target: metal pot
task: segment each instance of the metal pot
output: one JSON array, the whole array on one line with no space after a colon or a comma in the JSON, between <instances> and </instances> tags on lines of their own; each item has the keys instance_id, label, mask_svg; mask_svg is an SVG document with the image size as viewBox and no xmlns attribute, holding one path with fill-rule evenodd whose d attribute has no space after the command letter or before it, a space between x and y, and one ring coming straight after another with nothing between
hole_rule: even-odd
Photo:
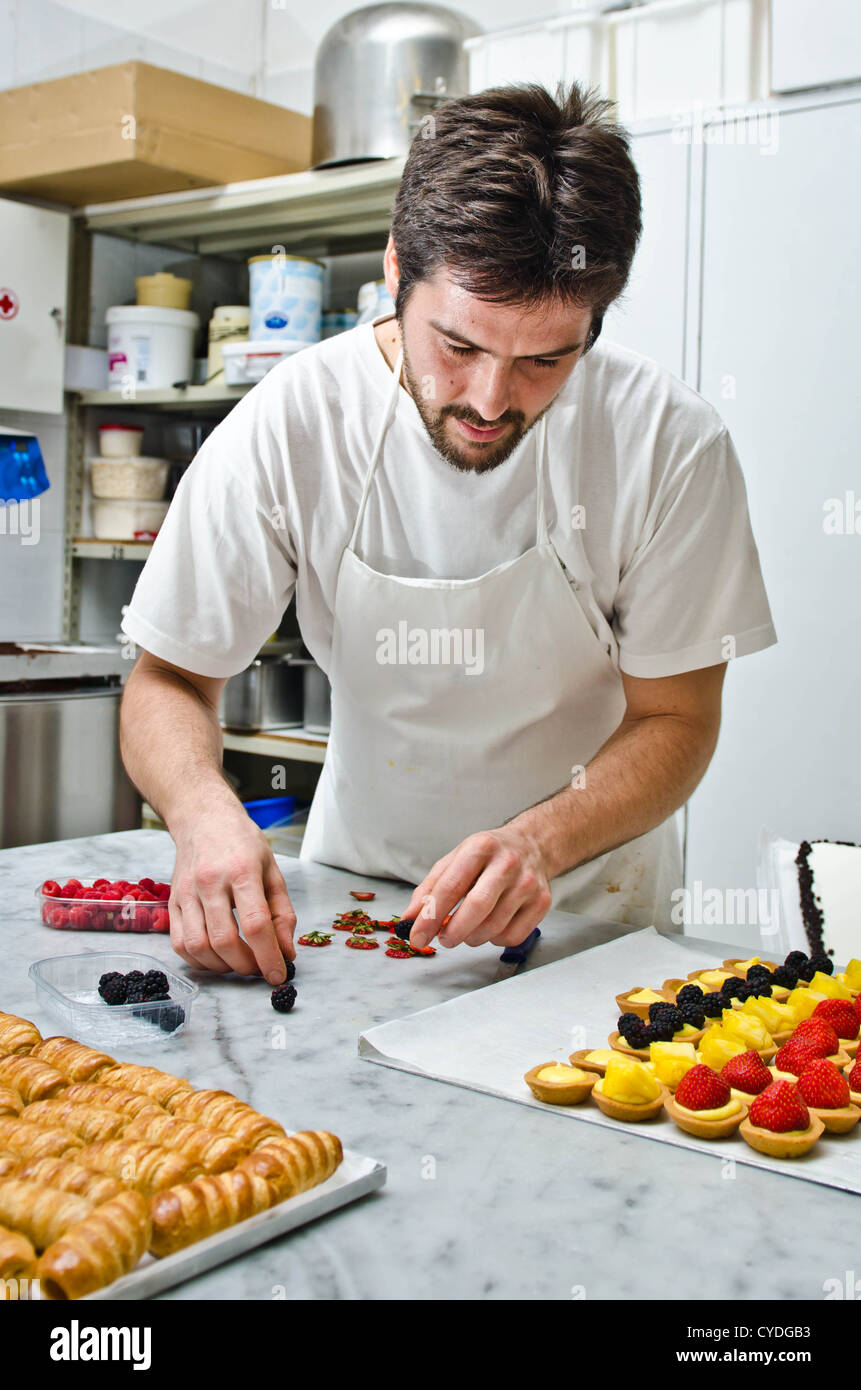
<instances>
[{"instance_id":1,"label":"metal pot","mask_svg":"<svg viewBox=\"0 0 861 1390\"><path fill-rule=\"evenodd\" d=\"M327 677L320 667L310 658L291 657L290 664L300 670L303 678L303 723L306 730L311 733L326 734L330 732L331 714L331 688Z\"/></svg>"},{"instance_id":2,"label":"metal pot","mask_svg":"<svg viewBox=\"0 0 861 1390\"><path fill-rule=\"evenodd\" d=\"M318 167L405 155L422 121L443 100L469 92L469 63L462 43L481 31L471 20L442 5L414 3L382 3L355 10L342 17L323 38L315 61L312 166Z\"/></svg>"},{"instance_id":3,"label":"metal pot","mask_svg":"<svg viewBox=\"0 0 861 1390\"><path fill-rule=\"evenodd\" d=\"M248 668L229 679L222 693L220 714L222 724L227 728L240 731L255 732L267 729L300 727L302 723L303 694L301 673L293 670L287 656L257 657Z\"/></svg>"}]
</instances>

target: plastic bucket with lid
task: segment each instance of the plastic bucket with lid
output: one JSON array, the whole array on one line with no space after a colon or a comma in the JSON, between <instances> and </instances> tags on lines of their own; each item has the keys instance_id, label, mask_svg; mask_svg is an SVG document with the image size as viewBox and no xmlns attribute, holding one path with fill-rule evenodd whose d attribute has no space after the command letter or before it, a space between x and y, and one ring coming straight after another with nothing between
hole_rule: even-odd
<instances>
[{"instance_id":1,"label":"plastic bucket with lid","mask_svg":"<svg viewBox=\"0 0 861 1390\"><path fill-rule=\"evenodd\" d=\"M249 259L250 309L249 339L253 341L281 339L309 344L320 341L323 279L323 267L320 262L278 254L253 256Z\"/></svg>"},{"instance_id":2,"label":"plastic bucket with lid","mask_svg":"<svg viewBox=\"0 0 861 1390\"><path fill-rule=\"evenodd\" d=\"M114 306L107 309L109 389L130 393L137 389L163 388L192 381L194 339L200 323L198 316L190 311L151 306Z\"/></svg>"}]
</instances>

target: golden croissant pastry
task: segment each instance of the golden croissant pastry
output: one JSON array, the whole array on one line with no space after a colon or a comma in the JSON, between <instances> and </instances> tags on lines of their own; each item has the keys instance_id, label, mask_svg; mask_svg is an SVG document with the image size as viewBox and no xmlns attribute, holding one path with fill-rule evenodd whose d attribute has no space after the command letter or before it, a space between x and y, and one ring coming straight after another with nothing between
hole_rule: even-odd
<instances>
[{"instance_id":1,"label":"golden croissant pastry","mask_svg":"<svg viewBox=\"0 0 861 1390\"><path fill-rule=\"evenodd\" d=\"M29 1161L51 1156L61 1156L71 1150L76 1152L81 1146L81 1140L72 1132L64 1128L43 1126L35 1123L23 1123L19 1118L0 1117L0 1148L10 1151Z\"/></svg>"},{"instance_id":2,"label":"golden croissant pastry","mask_svg":"<svg viewBox=\"0 0 861 1390\"><path fill-rule=\"evenodd\" d=\"M155 1101L144 1095L104 1085L99 1083L89 1083L71 1084L60 1094L59 1099L108 1108L131 1119L142 1113L165 1114L163 1108Z\"/></svg>"},{"instance_id":3,"label":"golden croissant pastry","mask_svg":"<svg viewBox=\"0 0 861 1390\"><path fill-rule=\"evenodd\" d=\"M44 1039L33 1048L31 1055L56 1068L71 1082L85 1082L93 1080L100 1072L116 1064L114 1059L103 1053L94 1050L78 1042L68 1038L58 1036Z\"/></svg>"},{"instance_id":4,"label":"golden croissant pastry","mask_svg":"<svg viewBox=\"0 0 861 1390\"><path fill-rule=\"evenodd\" d=\"M269 1182L276 1192L280 1201L320 1184L333 1174L343 1160L343 1150L338 1136L322 1131L303 1131L284 1139L269 1140L240 1162L238 1167L245 1171L253 1171Z\"/></svg>"},{"instance_id":5,"label":"golden croissant pastry","mask_svg":"<svg viewBox=\"0 0 861 1390\"><path fill-rule=\"evenodd\" d=\"M172 1187L155 1195L151 1201L152 1234L149 1249L154 1256L161 1258L267 1209L274 1204L274 1194L268 1184L255 1174L236 1169L219 1175L206 1175L188 1183Z\"/></svg>"},{"instance_id":6,"label":"golden croissant pastry","mask_svg":"<svg viewBox=\"0 0 861 1390\"><path fill-rule=\"evenodd\" d=\"M167 1108L177 1117L227 1131L251 1149L262 1143L268 1138L280 1138L287 1137L283 1127L274 1120L261 1114L225 1091L199 1090L173 1097Z\"/></svg>"},{"instance_id":7,"label":"golden croissant pastry","mask_svg":"<svg viewBox=\"0 0 861 1390\"><path fill-rule=\"evenodd\" d=\"M37 1264L36 1275L48 1299L77 1299L111 1283L133 1269L147 1248L150 1237L150 1221L148 1203L138 1192L124 1191L83 1218L46 1250Z\"/></svg>"},{"instance_id":8,"label":"golden croissant pastry","mask_svg":"<svg viewBox=\"0 0 861 1390\"><path fill-rule=\"evenodd\" d=\"M123 1138L90 1145L74 1155L75 1161L89 1168L108 1173L126 1185L145 1195L150 1195L164 1188L190 1180L201 1173L201 1167L183 1154L153 1143L127 1140Z\"/></svg>"},{"instance_id":9,"label":"golden croissant pastry","mask_svg":"<svg viewBox=\"0 0 861 1390\"><path fill-rule=\"evenodd\" d=\"M8 1084L0 1084L0 1116L19 1114L23 1108L24 1102L16 1089Z\"/></svg>"},{"instance_id":10,"label":"golden croissant pastry","mask_svg":"<svg viewBox=\"0 0 861 1390\"><path fill-rule=\"evenodd\" d=\"M51 1244L71 1226L92 1211L93 1203L87 1198L20 1178L10 1178L0 1181L0 1223L20 1232L39 1250Z\"/></svg>"},{"instance_id":11,"label":"golden croissant pastry","mask_svg":"<svg viewBox=\"0 0 861 1390\"><path fill-rule=\"evenodd\" d=\"M65 1093L57 1099L42 1101L27 1106L21 1117L22 1121L35 1123L45 1126L55 1125L70 1130L87 1144L118 1137L130 1122L129 1117L104 1107L81 1104L66 1100Z\"/></svg>"},{"instance_id":12,"label":"golden croissant pastry","mask_svg":"<svg viewBox=\"0 0 861 1390\"><path fill-rule=\"evenodd\" d=\"M180 1091L192 1091L191 1083L185 1079L175 1077L170 1074L151 1067L128 1063L119 1063L101 1073L99 1077L100 1083L146 1095L163 1105Z\"/></svg>"},{"instance_id":13,"label":"golden croissant pastry","mask_svg":"<svg viewBox=\"0 0 861 1390\"><path fill-rule=\"evenodd\" d=\"M120 1182L106 1174L86 1168L70 1159L45 1158L23 1165L18 1176L46 1186L83 1196L98 1204L111 1199L125 1190Z\"/></svg>"},{"instance_id":14,"label":"golden croissant pastry","mask_svg":"<svg viewBox=\"0 0 861 1390\"><path fill-rule=\"evenodd\" d=\"M33 1047L41 1041L41 1035L38 1029L29 1021L13 1015L0 1012L0 1055L22 1054L29 1053Z\"/></svg>"},{"instance_id":15,"label":"golden croissant pastry","mask_svg":"<svg viewBox=\"0 0 861 1390\"><path fill-rule=\"evenodd\" d=\"M46 1099L68 1084L65 1076L57 1069L29 1056L7 1055L0 1057L0 1084L11 1086L18 1091L25 1103Z\"/></svg>"},{"instance_id":16,"label":"golden croissant pastry","mask_svg":"<svg viewBox=\"0 0 861 1390\"><path fill-rule=\"evenodd\" d=\"M36 1262L36 1253L30 1241L22 1234L0 1226L0 1280L15 1280L31 1276ZM4 1301L5 1290L0 1289L0 1301Z\"/></svg>"},{"instance_id":17,"label":"golden croissant pastry","mask_svg":"<svg viewBox=\"0 0 861 1390\"><path fill-rule=\"evenodd\" d=\"M14 1174L18 1174L23 1167L24 1161L21 1155L13 1153L7 1150L0 1150L0 1179Z\"/></svg>"},{"instance_id":18,"label":"golden croissant pastry","mask_svg":"<svg viewBox=\"0 0 861 1390\"><path fill-rule=\"evenodd\" d=\"M234 1167L249 1150L231 1135L166 1114L158 1115L143 1114L130 1122L125 1132L125 1137L160 1144L180 1152L199 1164L206 1172L219 1173Z\"/></svg>"}]
</instances>

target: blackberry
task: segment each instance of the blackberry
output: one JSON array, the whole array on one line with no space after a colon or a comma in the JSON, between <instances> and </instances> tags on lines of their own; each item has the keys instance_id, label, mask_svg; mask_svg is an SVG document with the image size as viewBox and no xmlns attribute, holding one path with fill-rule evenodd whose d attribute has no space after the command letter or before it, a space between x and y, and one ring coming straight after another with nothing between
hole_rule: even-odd
<instances>
[{"instance_id":1,"label":"blackberry","mask_svg":"<svg viewBox=\"0 0 861 1390\"><path fill-rule=\"evenodd\" d=\"M149 997L144 986L140 984L134 984L130 987L127 987L125 1002L128 1004L139 1004L146 1003Z\"/></svg>"},{"instance_id":2,"label":"blackberry","mask_svg":"<svg viewBox=\"0 0 861 1390\"><path fill-rule=\"evenodd\" d=\"M701 1005L693 1003L686 1002L681 1005L680 1012L685 1023L690 1025L696 1029L700 1029L704 1027L706 1016Z\"/></svg>"},{"instance_id":3,"label":"blackberry","mask_svg":"<svg viewBox=\"0 0 861 1390\"><path fill-rule=\"evenodd\" d=\"M133 970L125 975L127 986L131 987L134 985L143 983L146 977L142 971L138 970Z\"/></svg>"},{"instance_id":4,"label":"blackberry","mask_svg":"<svg viewBox=\"0 0 861 1390\"><path fill-rule=\"evenodd\" d=\"M798 968L798 978L808 983L812 980L813 976L816 972L816 966L812 960L807 960Z\"/></svg>"},{"instance_id":5,"label":"blackberry","mask_svg":"<svg viewBox=\"0 0 861 1390\"><path fill-rule=\"evenodd\" d=\"M295 988L291 983L286 983L272 992L271 997L271 1003L273 1008L277 1011L283 1013L289 1012L293 1007L297 993Z\"/></svg>"},{"instance_id":6,"label":"blackberry","mask_svg":"<svg viewBox=\"0 0 861 1390\"><path fill-rule=\"evenodd\" d=\"M665 1015L669 1011L674 1011L677 1006L664 1000L663 1002L655 1002L649 1005L649 1019L653 1022Z\"/></svg>"},{"instance_id":7,"label":"blackberry","mask_svg":"<svg viewBox=\"0 0 861 1390\"><path fill-rule=\"evenodd\" d=\"M787 965L780 965L772 973L771 980L772 984L792 990L796 987L798 978L797 970L791 966Z\"/></svg>"},{"instance_id":8,"label":"blackberry","mask_svg":"<svg viewBox=\"0 0 861 1390\"><path fill-rule=\"evenodd\" d=\"M640 1040L645 1033L646 1026L643 1020L633 1012L629 1012L620 1016L617 1025L618 1032L632 1046L636 1047L641 1045Z\"/></svg>"},{"instance_id":9,"label":"blackberry","mask_svg":"<svg viewBox=\"0 0 861 1390\"><path fill-rule=\"evenodd\" d=\"M98 985L98 992L103 999L106 997L105 990L116 985L118 983L122 984L123 992L125 988L124 977L120 972L112 971L104 974L100 977Z\"/></svg>"},{"instance_id":10,"label":"blackberry","mask_svg":"<svg viewBox=\"0 0 861 1390\"><path fill-rule=\"evenodd\" d=\"M677 1029L671 1021L662 1018L651 1024L648 1030L650 1036L648 1041L659 1041L668 1042L672 1041L676 1031L682 1027L682 1021L680 1021Z\"/></svg>"},{"instance_id":11,"label":"blackberry","mask_svg":"<svg viewBox=\"0 0 861 1390\"><path fill-rule=\"evenodd\" d=\"M746 982L736 977L731 977L724 981L721 987L721 993L725 1000L729 1001L733 998L742 998L742 991L746 986Z\"/></svg>"},{"instance_id":12,"label":"blackberry","mask_svg":"<svg viewBox=\"0 0 861 1390\"><path fill-rule=\"evenodd\" d=\"M770 978L766 979L758 979L749 984L754 996L760 998L767 997L771 997L773 992L773 986Z\"/></svg>"},{"instance_id":13,"label":"blackberry","mask_svg":"<svg viewBox=\"0 0 861 1390\"><path fill-rule=\"evenodd\" d=\"M756 984L752 984L742 981L738 990L736 990L733 997L737 999L742 1003L751 997L755 997L758 992Z\"/></svg>"},{"instance_id":14,"label":"blackberry","mask_svg":"<svg viewBox=\"0 0 861 1390\"><path fill-rule=\"evenodd\" d=\"M167 1032L175 1032L185 1020L185 1011L180 1005L174 1005L169 1008L160 1009L155 1017L161 1030Z\"/></svg>"},{"instance_id":15,"label":"blackberry","mask_svg":"<svg viewBox=\"0 0 861 1390\"><path fill-rule=\"evenodd\" d=\"M146 1002L150 1003L155 1002L162 1002L169 1001L170 997L168 991L152 994L148 994Z\"/></svg>"},{"instance_id":16,"label":"blackberry","mask_svg":"<svg viewBox=\"0 0 861 1390\"><path fill-rule=\"evenodd\" d=\"M283 961L286 973L285 979L285 983L288 983L294 979L296 972L295 963L285 957Z\"/></svg>"},{"instance_id":17,"label":"blackberry","mask_svg":"<svg viewBox=\"0 0 861 1390\"><path fill-rule=\"evenodd\" d=\"M687 1002L691 1002L695 1004L699 1004L703 997L703 991L697 986L693 984L686 984L681 988L676 996L676 1005L680 1007Z\"/></svg>"},{"instance_id":18,"label":"blackberry","mask_svg":"<svg viewBox=\"0 0 861 1390\"><path fill-rule=\"evenodd\" d=\"M660 1024L651 1023L645 1026L643 1033L643 1047L647 1048L650 1043L661 1040L661 1033Z\"/></svg>"},{"instance_id":19,"label":"blackberry","mask_svg":"<svg viewBox=\"0 0 861 1390\"><path fill-rule=\"evenodd\" d=\"M726 1002L723 995L719 992L710 992L702 996L702 1009L705 1017L710 1018L720 1017Z\"/></svg>"},{"instance_id":20,"label":"blackberry","mask_svg":"<svg viewBox=\"0 0 861 1390\"><path fill-rule=\"evenodd\" d=\"M803 964L807 963L808 958L806 954L798 949L787 954L784 964L794 970L797 974Z\"/></svg>"},{"instance_id":21,"label":"blackberry","mask_svg":"<svg viewBox=\"0 0 861 1390\"><path fill-rule=\"evenodd\" d=\"M824 973L829 976L833 974L834 967L833 962L830 957L823 953L815 953L810 958L810 963L816 972Z\"/></svg>"},{"instance_id":22,"label":"blackberry","mask_svg":"<svg viewBox=\"0 0 861 1390\"><path fill-rule=\"evenodd\" d=\"M115 980L110 980L103 984L100 981L99 992L104 1001L109 1005L121 1005L127 1003L127 990L125 981L121 976Z\"/></svg>"},{"instance_id":23,"label":"blackberry","mask_svg":"<svg viewBox=\"0 0 861 1390\"><path fill-rule=\"evenodd\" d=\"M769 980L771 975L770 969L765 965L758 963L749 968L746 978L749 983L753 983L759 980Z\"/></svg>"},{"instance_id":24,"label":"blackberry","mask_svg":"<svg viewBox=\"0 0 861 1390\"><path fill-rule=\"evenodd\" d=\"M144 985L147 991L147 996L150 1000L161 995L167 995L168 991L168 983L166 975L163 971L155 970L149 970L144 977Z\"/></svg>"},{"instance_id":25,"label":"blackberry","mask_svg":"<svg viewBox=\"0 0 861 1390\"><path fill-rule=\"evenodd\" d=\"M414 924L414 919L403 918L394 925L393 934L403 941L409 941L411 929Z\"/></svg>"}]
</instances>

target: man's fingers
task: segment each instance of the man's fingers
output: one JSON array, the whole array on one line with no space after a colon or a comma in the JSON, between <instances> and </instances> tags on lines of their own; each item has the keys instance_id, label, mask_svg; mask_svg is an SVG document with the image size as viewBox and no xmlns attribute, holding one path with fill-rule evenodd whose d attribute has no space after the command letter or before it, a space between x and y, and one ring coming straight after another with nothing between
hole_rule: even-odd
<instances>
[{"instance_id":1,"label":"man's fingers","mask_svg":"<svg viewBox=\"0 0 861 1390\"><path fill-rule=\"evenodd\" d=\"M297 920L281 871L273 858L270 864L264 871L264 885L271 913L275 934L281 950L288 960L294 960L296 955L293 935Z\"/></svg>"},{"instance_id":2,"label":"man's fingers","mask_svg":"<svg viewBox=\"0 0 861 1390\"><path fill-rule=\"evenodd\" d=\"M257 966L253 952L240 936L233 912L233 905L226 888L201 894L207 933L211 947L220 958L236 973L244 975L256 974Z\"/></svg>"},{"instance_id":3,"label":"man's fingers","mask_svg":"<svg viewBox=\"0 0 861 1390\"><path fill-rule=\"evenodd\" d=\"M264 891L262 876L234 880L233 893L242 932L253 956L251 968L243 973L254 973L254 960L266 979L273 985L283 983L286 974L283 961L283 952L276 936L271 910Z\"/></svg>"},{"instance_id":4,"label":"man's fingers","mask_svg":"<svg viewBox=\"0 0 861 1390\"><path fill-rule=\"evenodd\" d=\"M212 947L208 936L202 904L196 898L188 897L181 902L181 929L183 950L179 953L198 969L212 970L221 973L227 973L231 968L216 952Z\"/></svg>"}]
</instances>

